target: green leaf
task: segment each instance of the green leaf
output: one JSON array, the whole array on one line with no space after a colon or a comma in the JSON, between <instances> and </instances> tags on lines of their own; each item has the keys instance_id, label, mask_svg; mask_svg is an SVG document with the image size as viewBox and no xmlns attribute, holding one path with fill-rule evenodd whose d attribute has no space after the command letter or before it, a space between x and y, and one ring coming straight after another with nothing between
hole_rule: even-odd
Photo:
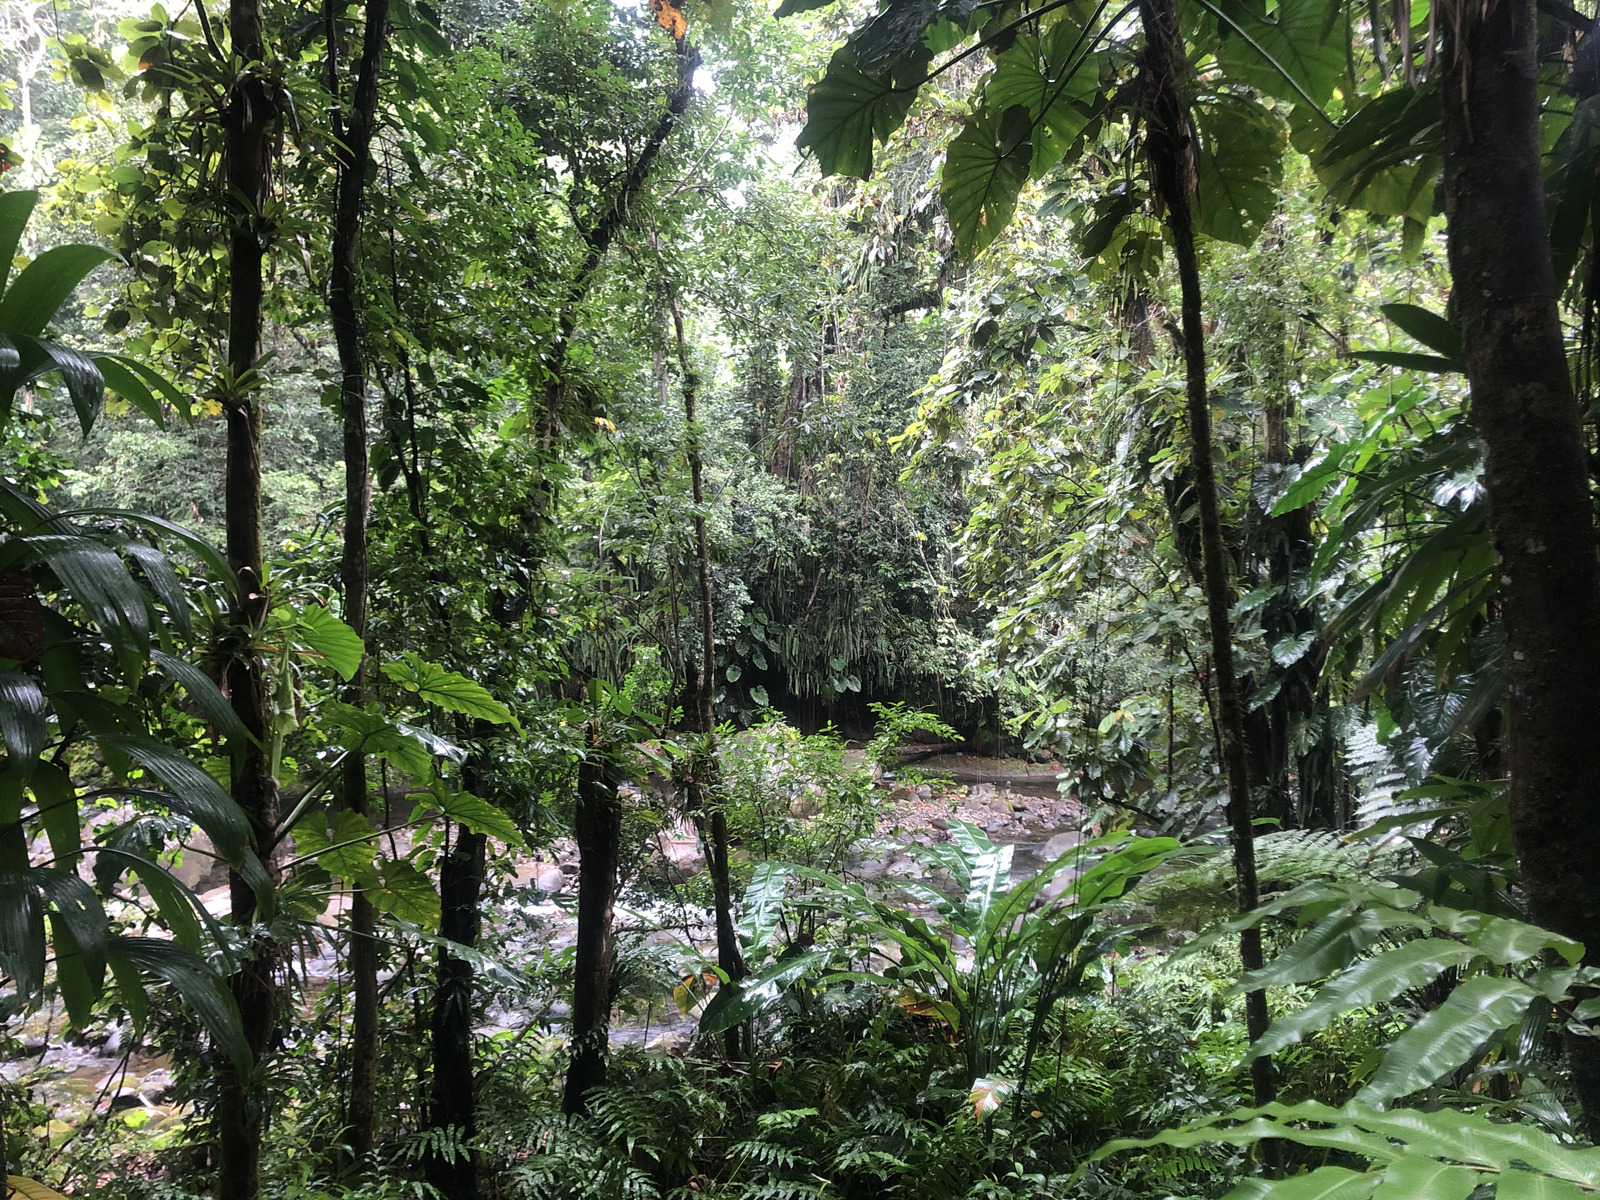
<instances>
[{"instance_id":1,"label":"green leaf","mask_svg":"<svg viewBox=\"0 0 1600 1200\"><path fill-rule=\"evenodd\" d=\"M166 676L183 687L190 698L223 737L229 741L255 741L238 717L229 701L211 679L195 665L158 649L151 649L151 660Z\"/></svg>"},{"instance_id":2,"label":"green leaf","mask_svg":"<svg viewBox=\"0 0 1600 1200\"><path fill-rule=\"evenodd\" d=\"M377 711L360 709L338 702L326 702L320 710L322 718L342 731L341 743L352 753L379 756L401 771L417 779L427 779L433 772L433 765L427 745L407 727L391 721Z\"/></svg>"},{"instance_id":3,"label":"green leaf","mask_svg":"<svg viewBox=\"0 0 1600 1200\"><path fill-rule=\"evenodd\" d=\"M210 775L180 752L148 737L122 734L101 734L100 743L137 761L161 781L166 789L161 798L167 807L188 817L208 835L219 853L231 866L239 867L252 840L252 830L244 813Z\"/></svg>"},{"instance_id":4,"label":"green leaf","mask_svg":"<svg viewBox=\"0 0 1600 1200\"><path fill-rule=\"evenodd\" d=\"M704 1035L715 1035L760 1015L776 1002L791 985L806 977L819 974L826 969L831 959L829 951L810 949L775 961L763 969L736 983L724 983L707 1004L699 1019L698 1032Z\"/></svg>"},{"instance_id":5,"label":"green leaf","mask_svg":"<svg viewBox=\"0 0 1600 1200\"><path fill-rule=\"evenodd\" d=\"M1418 938L1368 959L1357 962L1325 984L1302 1010L1274 1019L1264 1035L1250 1047L1250 1057L1270 1055L1320 1029L1339 1016L1392 1000L1411 989L1424 987L1449 968L1465 966L1476 952L1471 948L1444 938Z\"/></svg>"},{"instance_id":6,"label":"green leaf","mask_svg":"<svg viewBox=\"0 0 1600 1200\"><path fill-rule=\"evenodd\" d=\"M1495 1200L1593 1200L1594 1193L1569 1182L1536 1172L1514 1167L1501 1173L1497 1181Z\"/></svg>"},{"instance_id":7,"label":"green leaf","mask_svg":"<svg viewBox=\"0 0 1600 1200\"><path fill-rule=\"evenodd\" d=\"M39 762L28 781L36 801L40 823L44 826L55 861L53 865L67 869L75 868L81 854L81 831L77 791L66 769L50 762Z\"/></svg>"},{"instance_id":8,"label":"green leaf","mask_svg":"<svg viewBox=\"0 0 1600 1200\"><path fill-rule=\"evenodd\" d=\"M13 671L0 670L0 738L4 743L10 759L8 765L24 782L33 770L44 748L48 732L45 700L38 684L32 677Z\"/></svg>"},{"instance_id":9,"label":"green leaf","mask_svg":"<svg viewBox=\"0 0 1600 1200\"><path fill-rule=\"evenodd\" d=\"M47 946L44 911L39 894L27 871L0 870L0 975L10 976L19 999L29 1002L43 989Z\"/></svg>"},{"instance_id":10,"label":"green leaf","mask_svg":"<svg viewBox=\"0 0 1600 1200\"><path fill-rule=\"evenodd\" d=\"M1354 911L1340 909L1326 916L1270 963L1241 977L1235 988L1240 991L1302 983L1324 978L1344 969L1391 924L1392 910L1364 906Z\"/></svg>"},{"instance_id":11,"label":"green leaf","mask_svg":"<svg viewBox=\"0 0 1600 1200\"><path fill-rule=\"evenodd\" d=\"M1235 95L1214 95L1201 98L1194 109L1199 141L1197 160L1198 186L1196 225L1198 231L1217 240L1249 246L1277 210L1286 132L1281 119L1258 103Z\"/></svg>"},{"instance_id":12,"label":"green leaf","mask_svg":"<svg viewBox=\"0 0 1600 1200\"><path fill-rule=\"evenodd\" d=\"M0 548L0 570L29 560L46 564L74 600L88 610L104 634L126 650L142 657L149 646L150 616L147 596L132 578L123 560L103 543L87 537L52 533L17 536Z\"/></svg>"},{"instance_id":13,"label":"green leaf","mask_svg":"<svg viewBox=\"0 0 1600 1200\"><path fill-rule=\"evenodd\" d=\"M947 148L940 192L952 227L958 252L969 257L990 245L1013 216L1021 188L1027 179L1032 158L1032 121L1026 107L1015 104L998 115L986 107L974 114Z\"/></svg>"},{"instance_id":14,"label":"green leaf","mask_svg":"<svg viewBox=\"0 0 1600 1200\"><path fill-rule=\"evenodd\" d=\"M503 811L477 796L463 791L441 795L434 794L423 798L419 806L433 809L476 833L484 834L512 846L522 846L522 838L514 823Z\"/></svg>"},{"instance_id":15,"label":"green leaf","mask_svg":"<svg viewBox=\"0 0 1600 1200\"><path fill-rule=\"evenodd\" d=\"M1409 352L1373 350L1358 350L1351 353L1352 358L1385 366L1430 373L1447 373L1462 371L1462 366L1455 360Z\"/></svg>"},{"instance_id":16,"label":"green leaf","mask_svg":"<svg viewBox=\"0 0 1600 1200\"><path fill-rule=\"evenodd\" d=\"M915 99L927 58L926 51L908 63L898 64L899 70L869 74L858 68L852 48L846 45L834 53L823 78L811 87L807 102L807 121L796 141L796 148L816 154L822 175L844 174L869 179L873 168L873 139L884 143L905 119Z\"/></svg>"},{"instance_id":17,"label":"green leaf","mask_svg":"<svg viewBox=\"0 0 1600 1200\"><path fill-rule=\"evenodd\" d=\"M364 815L348 809L341 809L334 814L331 834L320 827L323 819L320 814L313 814L295 826L294 835L296 854L303 858L314 858L317 864L331 875L366 886L377 886L379 881L374 865L379 834Z\"/></svg>"},{"instance_id":18,"label":"green leaf","mask_svg":"<svg viewBox=\"0 0 1600 1200\"><path fill-rule=\"evenodd\" d=\"M1463 361L1464 351L1459 333L1444 317L1419 306L1406 303L1390 303L1379 306L1386 318L1415 340L1442 357L1459 364Z\"/></svg>"},{"instance_id":19,"label":"green leaf","mask_svg":"<svg viewBox=\"0 0 1600 1200\"><path fill-rule=\"evenodd\" d=\"M144 975L150 975L170 984L211 1035L215 1043L233 1062L241 1074L248 1074L254 1060L243 1032L239 1011L223 980L190 950L171 942L139 937L119 937L108 944L108 957L114 966L120 963Z\"/></svg>"},{"instance_id":20,"label":"green leaf","mask_svg":"<svg viewBox=\"0 0 1600 1200\"><path fill-rule=\"evenodd\" d=\"M1227 1195L1226 1200L1361 1200L1371 1194L1382 1178L1378 1172L1356 1172L1343 1167L1327 1166L1279 1180L1251 1179L1245 1181Z\"/></svg>"},{"instance_id":21,"label":"green leaf","mask_svg":"<svg viewBox=\"0 0 1600 1200\"><path fill-rule=\"evenodd\" d=\"M355 631L321 605L309 604L296 614L293 634L295 641L321 657L347 682L353 678L360 666L365 653L364 644Z\"/></svg>"},{"instance_id":22,"label":"green leaf","mask_svg":"<svg viewBox=\"0 0 1600 1200\"><path fill-rule=\"evenodd\" d=\"M1403 1157L1389 1165L1373 1200L1464 1200L1479 1184L1481 1177L1479 1173L1468 1168L1418 1157Z\"/></svg>"},{"instance_id":23,"label":"green leaf","mask_svg":"<svg viewBox=\"0 0 1600 1200\"><path fill-rule=\"evenodd\" d=\"M1584 945L1546 929L1517 920L1480 914L1464 914L1471 923L1469 927L1455 926L1451 931L1461 933L1480 952L1496 963L1506 965L1525 961L1554 949L1570 964L1576 964L1583 958Z\"/></svg>"},{"instance_id":24,"label":"green leaf","mask_svg":"<svg viewBox=\"0 0 1600 1200\"><path fill-rule=\"evenodd\" d=\"M1539 996L1536 991L1517 980L1478 975L1459 984L1440 1007L1428 1013L1390 1045L1369 1082L1356 1099L1366 1104L1383 1104L1433 1084L1439 1077L1471 1060L1491 1037L1520 1022L1529 1005Z\"/></svg>"},{"instance_id":25,"label":"green leaf","mask_svg":"<svg viewBox=\"0 0 1600 1200\"><path fill-rule=\"evenodd\" d=\"M1098 72L1084 60L1082 28L1069 18L1062 18L1042 38L1021 34L1010 48L998 56L984 90L984 109L1001 113L1018 104L1026 109L1032 121L1029 176L1038 179L1069 155L1088 122L1084 108L1098 91Z\"/></svg>"},{"instance_id":26,"label":"green leaf","mask_svg":"<svg viewBox=\"0 0 1600 1200\"><path fill-rule=\"evenodd\" d=\"M781 926L784 901L791 873L786 865L775 860L762 860L755 867L741 907L740 932L748 955L764 949Z\"/></svg>"},{"instance_id":27,"label":"green leaf","mask_svg":"<svg viewBox=\"0 0 1600 1200\"><path fill-rule=\"evenodd\" d=\"M165 428L165 419L161 404L152 393L148 385L118 359L112 356L94 356L93 361L106 387L127 401L161 428Z\"/></svg>"},{"instance_id":28,"label":"green leaf","mask_svg":"<svg viewBox=\"0 0 1600 1200\"><path fill-rule=\"evenodd\" d=\"M440 899L430 880L411 863L404 860L384 860L381 864L382 882L380 887L368 890L368 895L376 908L431 931L437 928L441 910Z\"/></svg>"},{"instance_id":29,"label":"green leaf","mask_svg":"<svg viewBox=\"0 0 1600 1200\"><path fill-rule=\"evenodd\" d=\"M0 193L0 295L4 294L18 249L27 224L39 198L38 191L27 190Z\"/></svg>"},{"instance_id":30,"label":"green leaf","mask_svg":"<svg viewBox=\"0 0 1600 1200\"><path fill-rule=\"evenodd\" d=\"M0 328L15 339L20 335L33 336L39 335L82 280L96 267L114 257L107 251L91 245L65 245L46 250L30 263L11 283L0 302Z\"/></svg>"},{"instance_id":31,"label":"green leaf","mask_svg":"<svg viewBox=\"0 0 1600 1200\"><path fill-rule=\"evenodd\" d=\"M514 723L510 711L498 701L479 683L407 651L400 659L383 664L382 671L384 675L427 702L442 708L496 724Z\"/></svg>"},{"instance_id":32,"label":"green leaf","mask_svg":"<svg viewBox=\"0 0 1600 1200\"><path fill-rule=\"evenodd\" d=\"M1217 60L1227 78L1292 105L1308 100L1319 107L1327 104L1346 69L1343 38L1331 36L1326 23L1327 0L1279 0L1271 19L1243 0L1215 0L1225 34L1217 49Z\"/></svg>"}]
</instances>

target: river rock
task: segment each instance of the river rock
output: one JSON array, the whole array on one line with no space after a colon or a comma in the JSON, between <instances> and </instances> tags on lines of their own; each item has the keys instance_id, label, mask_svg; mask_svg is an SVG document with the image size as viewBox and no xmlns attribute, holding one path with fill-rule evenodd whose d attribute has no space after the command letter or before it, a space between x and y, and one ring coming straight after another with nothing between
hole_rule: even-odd
<instances>
[{"instance_id":1,"label":"river rock","mask_svg":"<svg viewBox=\"0 0 1600 1200\"><path fill-rule=\"evenodd\" d=\"M1075 831L1064 831L1053 836L1046 841L1042 849L1043 856L1047 859L1053 859L1060 856L1079 844L1082 840L1082 835Z\"/></svg>"},{"instance_id":2,"label":"river rock","mask_svg":"<svg viewBox=\"0 0 1600 1200\"><path fill-rule=\"evenodd\" d=\"M567 877L558 867L551 865L541 865L534 876L534 883L537 890L547 894L554 894L560 891L567 881Z\"/></svg>"},{"instance_id":3,"label":"river rock","mask_svg":"<svg viewBox=\"0 0 1600 1200\"><path fill-rule=\"evenodd\" d=\"M929 819L929 827L935 830L942 831L949 831L949 822L945 817L936 817Z\"/></svg>"}]
</instances>

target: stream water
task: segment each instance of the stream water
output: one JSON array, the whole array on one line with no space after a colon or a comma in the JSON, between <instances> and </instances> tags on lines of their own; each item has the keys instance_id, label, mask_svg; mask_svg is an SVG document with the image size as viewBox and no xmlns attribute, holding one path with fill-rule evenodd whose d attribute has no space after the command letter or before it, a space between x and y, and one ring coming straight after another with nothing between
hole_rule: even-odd
<instances>
[{"instance_id":1,"label":"stream water","mask_svg":"<svg viewBox=\"0 0 1600 1200\"><path fill-rule=\"evenodd\" d=\"M1055 768L948 757L918 764L919 770L940 777L937 794L927 783L908 788L891 776L882 781L896 814L874 846L849 863L845 873L868 882L921 877L921 868L905 853L911 843L948 839L951 816L981 825L993 842L1014 845L1011 882L1026 880L1081 840L1081 811L1057 795ZM170 1065L164 1057L141 1054L126 1026L114 1026L89 1041L60 1036L65 1017L53 1008L32 1017L17 1033L21 1052L0 1063L0 1076L26 1082L37 1100L56 1111L50 1133L62 1133L92 1111L131 1110L146 1129L182 1116L169 1107ZM570 847L559 847L517 865L517 888L485 914L489 934L499 943L498 959L506 963L538 962L572 945L577 927L572 898L576 864ZM689 974L696 955L714 956L714 930L708 915L657 899L643 908L618 908L619 941L642 959L652 959L658 979ZM643 1001L636 1011L619 1012L611 1034L613 1044L669 1050L688 1045L697 1025L663 985L657 999ZM526 997L518 1002L490 1006L479 1033L560 1033L569 1013L565 1004L550 998ZM662 830L657 868L680 884L701 869L702 861L692 832L682 825ZM308 993L318 990L339 970L337 946L318 937L295 962ZM1071 872L1050 890L1059 892Z\"/></svg>"}]
</instances>

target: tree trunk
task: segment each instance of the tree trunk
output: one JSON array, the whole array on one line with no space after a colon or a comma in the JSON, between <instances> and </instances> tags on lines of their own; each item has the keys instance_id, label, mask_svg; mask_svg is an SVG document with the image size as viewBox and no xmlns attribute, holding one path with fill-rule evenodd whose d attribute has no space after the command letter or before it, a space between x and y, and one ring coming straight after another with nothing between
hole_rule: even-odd
<instances>
[{"instance_id":1,"label":"tree trunk","mask_svg":"<svg viewBox=\"0 0 1600 1200\"><path fill-rule=\"evenodd\" d=\"M230 242L228 364L231 379L224 403L227 437L224 486L226 555L240 582L239 602L229 615L227 634L231 647L224 680L233 710L253 739L231 746L231 794L252 823L257 845L268 846L277 828L278 796L269 756L271 706L265 661L257 646L269 606L265 592L261 522L260 406L254 397L259 381L245 378L259 358L264 292L263 269L267 231L260 215L269 197L276 114L275 99L260 72L264 53L261 13L257 0L230 0L229 21L232 52L246 67L228 93L224 117L232 231ZM262 1087L263 1059L271 1043L277 1015L274 947L263 937L230 982L256 1066L246 1079L225 1056L221 1063L216 1123L219 1141L218 1195L224 1200L255 1200L260 1191L260 1157L266 1098ZM237 871L230 872L231 920L247 928L256 918L258 896Z\"/></svg>"},{"instance_id":2,"label":"tree trunk","mask_svg":"<svg viewBox=\"0 0 1600 1200\"><path fill-rule=\"evenodd\" d=\"M574 830L579 853L578 919L571 1031L571 1054L565 1082L563 1110L570 1115L586 1112L588 1093L606 1082L613 950L613 909L620 866L621 808L616 789L608 777L599 720L590 719L587 756L579 768L578 799Z\"/></svg>"},{"instance_id":3,"label":"tree trunk","mask_svg":"<svg viewBox=\"0 0 1600 1200\"><path fill-rule=\"evenodd\" d=\"M1465 350L1474 422L1483 442L1490 529L1498 556L1505 635L1504 665L1508 686L1506 761L1511 780L1510 816L1525 888L1537 922L1586 943L1588 965L1600 965L1600 735L1600 582L1580 415L1570 382L1546 228L1538 114L1535 7L1531 0L1489 0L1444 8L1443 157L1452 299ZM1568 1035L1573 1080L1590 1137L1600 1137L1600 1044Z\"/></svg>"},{"instance_id":4,"label":"tree trunk","mask_svg":"<svg viewBox=\"0 0 1600 1200\"><path fill-rule=\"evenodd\" d=\"M448 1132L457 1149L430 1154L426 1167L428 1181L447 1200L475 1200L478 1194L476 1154L460 1148L474 1140L476 1129L474 1062L472 1027L474 969L470 963L441 950L431 1025L433 1049L430 1128ZM485 871L487 837L457 826L455 841L443 858L440 873L441 915L440 936L463 946L474 948L480 931L479 897ZM469 775L468 790L477 790Z\"/></svg>"},{"instance_id":5,"label":"tree trunk","mask_svg":"<svg viewBox=\"0 0 1600 1200\"><path fill-rule=\"evenodd\" d=\"M697 411L698 378L690 366L681 311L675 294L668 293L682 375L688 458L690 470L699 601L700 655L695 692L704 759L690 766L691 809L708 851L708 869L712 878L719 967L731 983L743 978L747 972L733 919L728 834L725 812L715 794L718 769L714 714L715 664L713 590L704 502L703 467ZM725 1051L729 1060L741 1060L744 1053L742 1030L735 1026L724 1034Z\"/></svg>"},{"instance_id":6,"label":"tree trunk","mask_svg":"<svg viewBox=\"0 0 1600 1200\"><path fill-rule=\"evenodd\" d=\"M1254 850L1253 819L1243 715L1234 669L1230 616L1232 600L1215 474L1202 315L1202 298L1195 239L1191 193L1194 176L1193 151L1179 89L1180 72L1188 70L1172 0L1140 0L1141 20L1146 39L1142 67L1147 113L1146 141L1154 194L1164 208L1180 281L1188 417L1195 499L1199 517L1204 584L1210 628L1213 665L1229 787L1229 809L1239 910L1252 911L1259 902ZM1269 1104L1277 1095L1271 1058L1263 1057L1251 1061L1255 1103ZM1268 1024L1265 992L1258 990L1246 994L1247 1031L1253 1041L1263 1036ZM1240 933L1241 961L1246 972L1262 966L1260 930L1253 928Z\"/></svg>"},{"instance_id":7,"label":"tree trunk","mask_svg":"<svg viewBox=\"0 0 1600 1200\"><path fill-rule=\"evenodd\" d=\"M362 50L347 127L336 131L336 147L342 143L336 189L329 309L340 363L346 498L341 579L345 623L366 640L369 571L366 527L370 500L366 398L367 374L356 293L364 182L369 164L380 71L387 33L389 0L367 0ZM353 993L350 1083L345 1136L357 1160L369 1153L374 1142L378 1033L376 913L364 889L357 886L351 901L349 966ZM366 757L353 754L347 759L342 780L342 803L347 809L365 816L369 807ZM330 2L328 47L330 93L339 96L334 6ZM364 661L345 690L345 702L361 708L368 699Z\"/></svg>"}]
</instances>

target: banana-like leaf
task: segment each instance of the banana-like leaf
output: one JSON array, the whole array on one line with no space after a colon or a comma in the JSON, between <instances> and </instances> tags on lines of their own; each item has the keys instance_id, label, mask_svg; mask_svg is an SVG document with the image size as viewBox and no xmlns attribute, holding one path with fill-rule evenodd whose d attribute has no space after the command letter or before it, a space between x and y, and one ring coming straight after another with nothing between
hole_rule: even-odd
<instances>
[{"instance_id":1,"label":"banana-like leaf","mask_svg":"<svg viewBox=\"0 0 1600 1200\"><path fill-rule=\"evenodd\" d=\"M761 970L735 983L723 985L708 1003L699 1020L698 1032L705 1035L715 1035L760 1015L779 999L788 987L807 976L822 974L830 964L833 955L828 951L811 949L776 960Z\"/></svg>"},{"instance_id":2,"label":"banana-like leaf","mask_svg":"<svg viewBox=\"0 0 1600 1200\"><path fill-rule=\"evenodd\" d=\"M1463 370L1464 351L1460 334L1445 317L1419 306L1407 303L1388 303L1379 307L1386 318L1415 340L1438 355L1456 364L1455 370Z\"/></svg>"},{"instance_id":3,"label":"banana-like leaf","mask_svg":"<svg viewBox=\"0 0 1600 1200\"><path fill-rule=\"evenodd\" d=\"M118 538L118 548L138 567L150 589L165 607L174 624L180 632L187 634L190 629L190 600L167 555L155 547L131 538Z\"/></svg>"},{"instance_id":4,"label":"banana-like leaf","mask_svg":"<svg viewBox=\"0 0 1600 1200\"><path fill-rule=\"evenodd\" d=\"M44 910L38 890L25 870L0 871L0 976L9 976L21 1001L31 1001L43 989L47 949Z\"/></svg>"},{"instance_id":5,"label":"banana-like leaf","mask_svg":"<svg viewBox=\"0 0 1600 1200\"><path fill-rule=\"evenodd\" d=\"M970 881L964 903L970 928L974 931L985 929L990 914L1008 881L1014 854L1014 845L1005 845L984 853L972 865Z\"/></svg>"},{"instance_id":6,"label":"banana-like leaf","mask_svg":"<svg viewBox=\"0 0 1600 1200\"><path fill-rule=\"evenodd\" d=\"M241 1075L249 1075L254 1058L244 1034L238 1008L223 980L202 959L186 948L171 942L141 937L118 937L108 944L108 957L113 964L121 964L142 975L149 975L170 984L211 1035L214 1042L231 1059Z\"/></svg>"},{"instance_id":7,"label":"banana-like leaf","mask_svg":"<svg viewBox=\"0 0 1600 1200\"><path fill-rule=\"evenodd\" d=\"M101 734L100 744L122 753L145 767L165 785L164 801L168 807L192 820L210 837L218 852L231 866L239 867L254 836L243 811L210 775L176 749L141 735Z\"/></svg>"},{"instance_id":8,"label":"banana-like leaf","mask_svg":"<svg viewBox=\"0 0 1600 1200\"><path fill-rule=\"evenodd\" d=\"M81 853L81 830L77 791L66 769L50 762L39 762L29 780L29 786L36 800L39 822L43 825L50 844L55 866L70 870L75 867Z\"/></svg>"},{"instance_id":9,"label":"banana-like leaf","mask_svg":"<svg viewBox=\"0 0 1600 1200\"><path fill-rule=\"evenodd\" d=\"M1529 1006L1540 998L1537 991L1518 980L1478 975L1459 984L1440 1007L1427 1014L1388 1047L1375 1073L1356 1098L1364 1104L1382 1105L1423 1088L1471 1060L1491 1038L1520 1023Z\"/></svg>"},{"instance_id":10,"label":"banana-like leaf","mask_svg":"<svg viewBox=\"0 0 1600 1200\"><path fill-rule=\"evenodd\" d=\"M13 1175L6 1178L9 1200L68 1200L62 1194L34 1180Z\"/></svg>"},{"instance_id":11,"label":"banana-like leaf","mask_svg":"<svg viewBox=\"0 0 1600 1200\"><path fill-rule=\"evenodd\" d=\"M71 597L88 611L103 633L120 647L142 657L149 647L151 622L148 597L132 578L124 561L101 541L76 534L43 533L18 535L0 549L0 569L37 562L49 567Z\"/></svg>"},{"instance_id":12,"label":"banana-like leaf","mask_svg":"<svg viewBox=\"0 0 1600 1200\"><path fill-rule=\"evenodd\" d=\"M1349 966L1356 956L1396 923L1395 917L1411 917L1395 910L1373 907L1341 909L1322 919L1268 965L1243 975L1236 986L1238 991L1248 991L1324 979Z\"/></svg>"}]
</instances>

